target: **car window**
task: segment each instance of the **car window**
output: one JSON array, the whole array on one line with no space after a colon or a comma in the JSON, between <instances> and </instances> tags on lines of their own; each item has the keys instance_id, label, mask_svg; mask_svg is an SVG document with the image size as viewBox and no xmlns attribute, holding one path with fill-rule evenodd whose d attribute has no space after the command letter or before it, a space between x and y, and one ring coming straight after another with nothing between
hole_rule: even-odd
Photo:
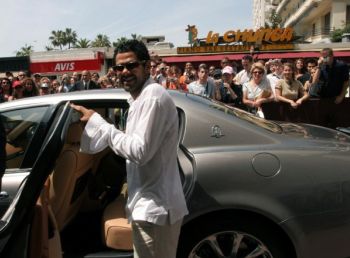
<instances>
[{"instance_id":1,"label":"car window","mask_svg":"<svg viewBox=\"0 0 350 258\"><path fill-rule=\"evenodd\" d=\"M34 107L36 108L17 109L19 110L4 112L0 113L0 117L4 127L6 135L6 168L20 168L26 151L35 133L38 128L39 124L43 117L48 107Z\"/></svg>"}]
</instances>

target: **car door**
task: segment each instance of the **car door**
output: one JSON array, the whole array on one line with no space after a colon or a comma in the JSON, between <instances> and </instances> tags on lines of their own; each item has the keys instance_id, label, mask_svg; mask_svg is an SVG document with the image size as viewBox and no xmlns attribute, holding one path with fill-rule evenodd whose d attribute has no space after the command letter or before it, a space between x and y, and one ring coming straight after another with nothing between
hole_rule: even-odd
<instances>
[{"instance_id":1,"label":"car door","mask_svg":"<svg viewBox=\"0 0 350 258\"><path fill-rule=\"evenodd\" d=\"M57 105L56 114L49 128L45 138L36 158L33 167L25 177L5 214L2 217L0 221L0 257L16 257L21 258L27 257L28 243L28 235L30 231L31 216L33 215L33 209L47 178L54 166L54 162L58 156L62 148L69 123L69 118L73 112L68 103Z\"/></svg>"}]
</instances>

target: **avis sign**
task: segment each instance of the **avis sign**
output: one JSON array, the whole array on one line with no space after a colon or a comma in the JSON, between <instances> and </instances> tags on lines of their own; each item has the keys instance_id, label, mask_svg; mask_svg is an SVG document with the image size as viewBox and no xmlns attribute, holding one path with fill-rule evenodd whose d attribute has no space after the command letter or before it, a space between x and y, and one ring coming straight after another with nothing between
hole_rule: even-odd
<instances>
[{"instance_id":1,"label":"avis sign","mask_svg":"<svg viewBox=\"0 0 350 258\"><path fill-rule=\"evenodd\" d=\"M101 67L103 63L103 59L93 59L89 60L74 60L66 61L44 62L34 62L30 64L30 70L32 73L49 74L70 73L75 71L80 72L84 70L95 71L101 71Z\"/></svg>"},{"instance_id":2,"label":"avis sign","mask_svg":"<svg viewBox=\"0 0 350 258\"><path fill-rule=\"evenodd\" d=\"M54 70L56 72L57 72L74 71L75 69L75 62L71 62L67 63L57 63Z\"/></svg>"}]
</instances>

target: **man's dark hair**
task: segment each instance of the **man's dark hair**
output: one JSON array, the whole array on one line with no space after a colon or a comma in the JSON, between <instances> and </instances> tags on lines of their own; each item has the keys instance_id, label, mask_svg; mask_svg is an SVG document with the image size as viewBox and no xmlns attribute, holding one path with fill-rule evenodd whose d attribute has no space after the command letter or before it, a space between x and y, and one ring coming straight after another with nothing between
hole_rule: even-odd
<instances>
[{"instance_id":1,"label":"man's dark hair","mask_svg":"<svg viewBox=\"0 0 350 258\"><path fill-rule=\"evenodd\" d=\"M309 58L311 59L307 59L305 63L308 64L310 63L313 64L317 65L317 60L313 58Z\"/></svg>"},{"instance_id":2,"label":"man's dark hair","mask_svg":"<svg viewBox=\"0 0 350 258\"><path fill-rule=\"evenodd\" d=\"M149 52L147 48L143 42L135 39L131 39L120 43L116 48L114 52L114 61L116 56L116 55L120 53L130 52L134 52L137 57L139 61L146 61L150 60L150 57Z\"/></svg>"},{"instance_id":3,"label":"man's dark hair","mask_svg":"<svg viewBox=\"0 0 350 258\"><path fill-rule=\"evenodd\" d=\"M252 63L253 61L253 57L250 55L244 55L242 58L242 60L246 60Z\"/></svg>"}]
</instances>

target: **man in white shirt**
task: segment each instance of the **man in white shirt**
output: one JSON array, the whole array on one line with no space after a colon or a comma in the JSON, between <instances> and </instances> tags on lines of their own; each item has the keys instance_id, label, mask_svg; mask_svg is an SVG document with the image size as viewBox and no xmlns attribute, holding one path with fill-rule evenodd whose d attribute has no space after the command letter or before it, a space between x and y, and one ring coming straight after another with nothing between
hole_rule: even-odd
<instances>
[{"instance_id":1,"label":"man in white shirt","mask_svg":"<svg viewBox=\"0 0 350 258\"><path fill-rule=\"evenodd\" d=\"M250 80L251 75L250 72L253 62L253 57L249 55L246 55L242 57L242 61L241 61L243 69L233 78L235 84L242 85Z\"/></svg>"},{"instance_id":2,"label":"man in white shirt","mask_svg":"<svg viewBox=\"0 0 350 258\"><path fill-rule=\"evenodd\" d=\"M134 249L134 257L145 258L157 258L162 257L175 258L178 240L183 217L188 213L180 179L177 162L178 118L176 107L169 94L162 86L154 82L150 75L150 57L147 49L142 42L135 40L129 40L117 47L115 52L116 70L121 84L126 91L130 92L131 97L128 101L130 105L125 133L116 129L113 125L106 122L98 113L80 106L73 105L71 106L83 114L81 120L87 122L82 138L81 147L83 152L94 153L101 151L108 146L114 150L116 154L126 158L128 191L127 213L132 225Z\"/></svg>"}]
</instances>

